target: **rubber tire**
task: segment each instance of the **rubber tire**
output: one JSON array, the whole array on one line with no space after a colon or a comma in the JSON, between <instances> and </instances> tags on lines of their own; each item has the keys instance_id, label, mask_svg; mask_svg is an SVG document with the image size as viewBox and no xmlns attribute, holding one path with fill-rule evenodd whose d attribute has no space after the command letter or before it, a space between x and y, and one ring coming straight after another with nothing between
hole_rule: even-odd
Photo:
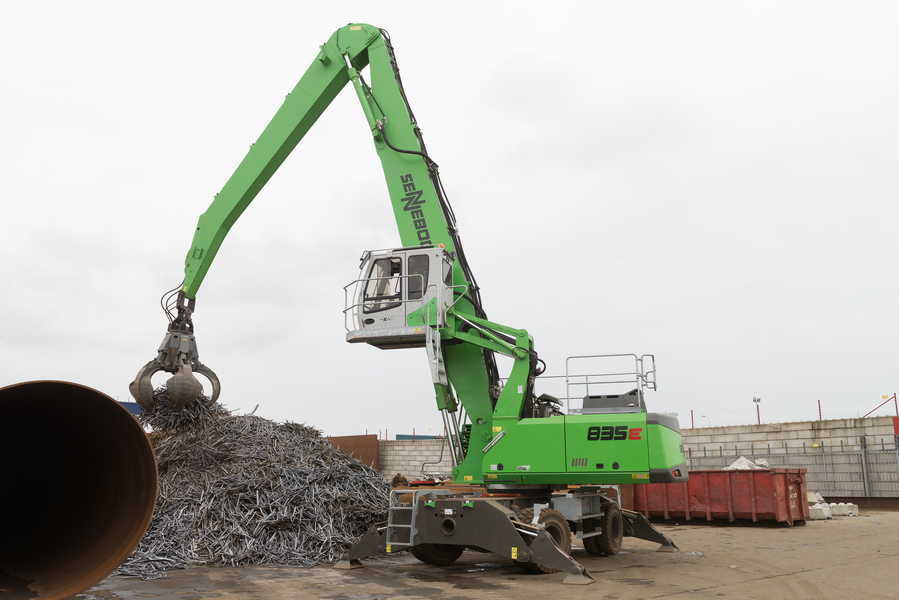
<instances>
[{"instance_id":1,"label":"rubber tire","mask_svg":"<svg viewBox=\"0 0 899 600\"><path fill-rule=\"evenodd\" d=\"M440 566L447 566L455 562L461 556L464 551L464 546L437 544L422 544L409 549L410 554L420 561L429 564Z\"/></svg>"},{"instance_id":2,"label":"rubber tire","mask_svg":"<svg viewBox=\"0 0 899 600\"><path fill-rule=\"evenodd\" d=\"M561 513L552 509L542 509L538 522L545 525L546 530L553 538L558 546L567 554L571 554L572 540L571 531L567 521ZM555 573L560 569L550 568L531 562L513 561L520 568L527 572L534 573ZM534 508L525 508L518 513L518 520L525 523L532 523L534 515Z\"/></svg>"},{"instance_id":3,"label":"rubber tire","mask_svg":"<svg viewBox=\"0 0 899 600\"><path fill-rule=\"evenodd\" d=\"M597 536L593 536L582 539L583 546L586 552L591 555L598 555L603 554L601 550L598 543L598 534Z\"/></svg>"},{"instance_id":4,"label":"rubber tire","mask_svg":"<svg viewBox=\"0 0 899 600\"><path fill-rule=\"evenodd\" d=\"M599 518L601 530L600 535L587 539L597 539L596 543L600 552L608 556L617 555L620 551L622 543L624 527L623 518L618 505L614 503L605 503L602 507L605 513Z\"/></svg>"}]
</instances>

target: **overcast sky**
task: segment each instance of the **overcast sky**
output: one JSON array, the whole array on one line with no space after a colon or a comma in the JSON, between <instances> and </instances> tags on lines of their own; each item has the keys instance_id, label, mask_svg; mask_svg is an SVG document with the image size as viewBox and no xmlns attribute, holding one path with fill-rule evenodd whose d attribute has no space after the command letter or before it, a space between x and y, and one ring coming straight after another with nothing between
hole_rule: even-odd
<instances>
[{"instance_id":1,"label":"overcast sky","mask_svg":"<svg viewBox=\"0 0 899 600\"><path fill-rule=\"evenodd\" d=\"M178 285L195 224L332 32L348 22L368 22L391 32L408 96L444 180L490 319L531 332L550 375L564 374L568 355L654 353L658 368L658 391L647 395L650 411L679 413L682 427L716 425L755 423L754 397L761 397L762 422L815 420L820 399L824 418L860 417L899 389L896 261L899 244L899 9L890 2L566 2L340 3L184 1L174 2L0 2L0 199L0 272L3 327L0 333L0 386L35 379L69 379L125 401L136 370L153 356L168 324L157 302L163 292ZM344 91L233 228L198 294L195 322L201 358L223 381L222 402L231 410L308 423L330 434L438 432L440 427L424 350L383 351L344 342L343 285L356 278L361 251L399 243L379 162L355 94ZM559 392L549 381L537 391Z\"/></svg>"}]
</instances>

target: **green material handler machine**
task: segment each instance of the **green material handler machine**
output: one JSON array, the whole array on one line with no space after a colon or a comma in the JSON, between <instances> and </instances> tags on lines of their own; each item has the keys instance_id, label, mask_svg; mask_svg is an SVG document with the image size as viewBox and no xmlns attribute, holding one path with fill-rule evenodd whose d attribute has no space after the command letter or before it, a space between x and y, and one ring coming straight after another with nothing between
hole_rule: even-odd
<instances>
[{"instance_id":1,"label":"green material handler machine","mask_svg":"<svg viewBox=\"0 0 899 600\"><path fill-rule=\"evenodd\" d=\"M664 550L675 546L635 512L622 511L603 486L688 480L678 422L674 417L647 412L642 392L655 388L654 357L633 355L635 389L623 394L590 395L588 385L582 408L563 413L559 399L535 392L535 383L545 368L527 331L489 320L482 305L480 291L461 245L455 218L404 91L388 33L366 24L349 24L333 34L206 212L202 214L186 257L183 283L163 297L170 324L156 357L141 368L129 389L144 410L155 410L151 376L158 371L173 373L166 385L175 407L183 407L203 392L194 372L211 380L213 400L221 389L215 373L199 361L192 319L197 292L227 232L339 92L350 82L358 96L385 174L388 194L400 235L400 248L364 252L359 278L345 288L346 341L388 349L425 348L432 377L437 408L442 414L450 448L453 484L471 486L472 493L451 493L447 488L392 494L388 522L372 528L337 566L353 568L368 554L408 550L423 562L449 565L467 548L496 552L535 572L568 571L567 583L589 583L593 579L570 555L572 536L579 538L588 553L616 554L625 534L661 543ZM511 358L511 371L501 376L495 359L496 353ZM368 66L370 85L360 72Z\"/></svg>"}]
</instances>

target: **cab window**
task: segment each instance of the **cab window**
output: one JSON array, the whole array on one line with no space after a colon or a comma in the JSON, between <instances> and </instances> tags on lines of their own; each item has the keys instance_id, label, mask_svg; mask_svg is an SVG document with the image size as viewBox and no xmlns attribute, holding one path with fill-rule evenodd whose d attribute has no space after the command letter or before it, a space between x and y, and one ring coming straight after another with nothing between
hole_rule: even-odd
<instances>
[{"instance_id":1,"label":"cab window","mask_svg":"<svg viewBox=\"0 0 899 600\"><path fill-rule=\"evenodd\" d=\"M400 306L402 289L402 260L398 256L388 258L380 258L375 260L369 273L365 287L363 301L363 312L370 313L381 311Z\"/></svg>"},{"instance_id":2,"label":"cab window","mask_svg":"<svg viewBox=\"0 0 899 600\"><path fill-rule=\"evenodd\" d=\"M443 261L443 274L444 284L448 287L452 287L453 283L453 264L447 261Z\"/></svg>"},{"instance_id":3,"label":"cab window","mask_svg":"<svg viewBox=\"0 0 899 600\"><path fill-rule=\"evenodd\" d=\"M408 300L414 300L421 299L428 285L429 261L428 255L413 255L408 258L408 271L409 275L408 282Z\"/></svg>"}]
</instances>

